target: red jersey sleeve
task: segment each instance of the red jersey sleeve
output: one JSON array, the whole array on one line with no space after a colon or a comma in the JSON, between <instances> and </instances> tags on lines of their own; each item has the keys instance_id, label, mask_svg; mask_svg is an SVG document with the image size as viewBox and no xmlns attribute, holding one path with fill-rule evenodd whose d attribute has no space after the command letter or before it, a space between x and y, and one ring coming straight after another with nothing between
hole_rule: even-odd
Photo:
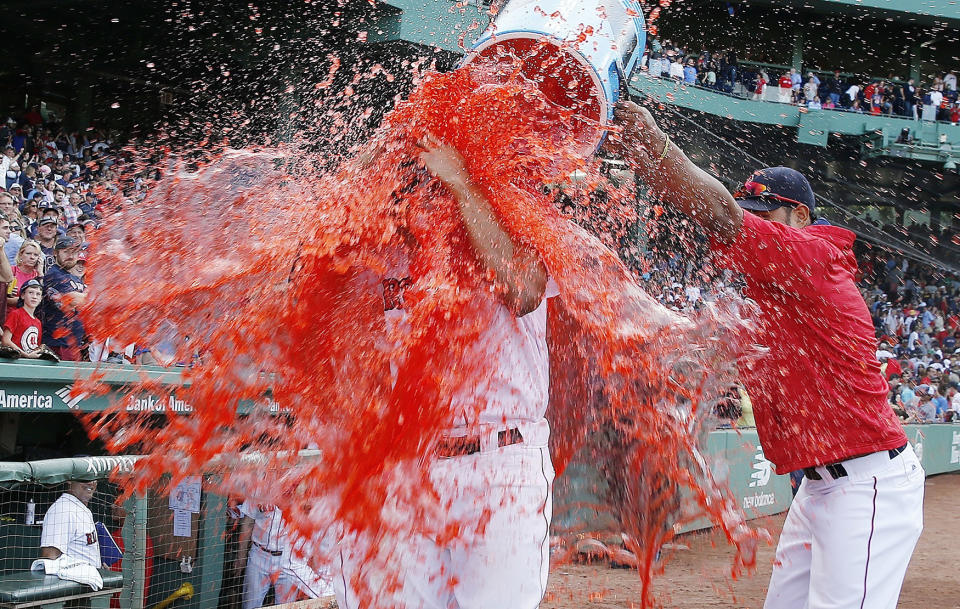
<instances>
[{"instance_id":1,"label":"red jersey sleeve","mask_svg":"<svg viewBox=\"0 0 960 609\"><path fill-rule=\"evenodd\" d=\"M12 335L11 339L15 343L19 345L19 339L23 332L29 324L28 324L22 309L17 308L10 310L3 324L3 328L9 329Z\"/></svg>"},{"instance_id":2,"label":"red jersey sleeve","mask_svg":"<svg viewBox=\"0 0 960 609\"><path fill-rule=\"evenodd\" d=\"M743 211L743 222L740 232L731 243L713 241L712 248L720 264L743 274L755 284L776 285L781 289L797 292L809 291L817 283L819 278L837 254L837 249L825 241L805 231L762 219L747 211Z\"/></svg>"}]
</instances>

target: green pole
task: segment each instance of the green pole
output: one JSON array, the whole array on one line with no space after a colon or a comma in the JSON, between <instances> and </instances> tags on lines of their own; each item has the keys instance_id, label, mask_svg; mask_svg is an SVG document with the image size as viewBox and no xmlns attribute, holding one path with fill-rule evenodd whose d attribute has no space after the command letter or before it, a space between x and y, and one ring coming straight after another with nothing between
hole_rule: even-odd
<instances>
[{"instance_id":1,"label":"green pole","mask_svg":"<svg viewBox=\"0 0 960 609\"><path fill-rule=\"evenodd\" d=\"M799 27L795 32L793 41L792 56L791 64L798 72L802 74L803 62L803 43L804 45L803 30Z\"/></svg>"},{"instance_id":2,"label":"green pole","mask_svg":"<svg viewBox=\"0 0 960 609\"><path fill-rule=\"evenodd\" d=\"M146 555L147 502L145 496L135 496L127 499L124 505L127 514L121 531L121 535L124 542L124 552L122 560L123 586L120 598L120 604L123 609L143 609L146 601L144 594Z\"/></svg>"},{"instance_id":3,"label":"green pole","mask_svg":"<svg viewBox=\"0 0 960 609\"><path fill-rule=\"evenodd\" d=\"M199 570L199 588L195 606L203 608L218 606L224 571L225 533L227 498L222 496L207 492L204 496L203 515L201 519L201 533L197 559Z\"/></svg>"}]
</instances>

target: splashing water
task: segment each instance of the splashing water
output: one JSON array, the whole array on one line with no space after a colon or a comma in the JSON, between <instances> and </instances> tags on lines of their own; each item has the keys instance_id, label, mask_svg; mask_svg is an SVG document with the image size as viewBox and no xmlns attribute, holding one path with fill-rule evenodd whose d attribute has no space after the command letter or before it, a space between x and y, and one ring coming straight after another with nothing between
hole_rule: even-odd
<instances>
[{"instance_id":1,"label":"splashing water","mask_svg":"<svg viewBox=\"0 0 960 609\"><path fill-rule=\"evenodd\" d=\"M640 557L644 607L653 603L649 586L656 548L672 534L678 486L691 487L700 509L739 547L734 572L751 563L758 534L748 528L732 497L714 482L697 449L709 401L727 387L744 321L734 307L715 307L694 320L668 311L643 292L617 257L596 238L561 215L542 185L561 182L575 169L587 173L589 183L603 185L597 161L584 161L572 110L555 106L518 73L506 78L488 66L477 64L448 74L431 74L385 121L377 136L337 170L318 175L307 168L325 163L294 149L230 150L197 168L171 155L161 179L142 202L113 215L94 243L92 300L84 312L91 335L158 346L167 361L189 363L176 396L195 406L190 418L168 413L165 419L125 410L125 403L87 421L112 451L147 454L136 476L140 491L173 469L178 477L208 471L222 474L221 492L248 495L279 506L298 533L315 537L330 528L373 537L426 530L441 506L420 464L458 415L472 421L477 413L454 411L455 396L473 392L488 378L496 354L474 348L493 315L490 280L473 259L453 196L415 164L417 142L428 133L462 153L472 179L489 199L505 231L537 252L561 293L550 305L551 391L550 417L558 472L577 450L599 463L614 490L609 499ZM409 330L402 334L385 325L383 303L371 280L391 265L390 252L400 243L415 244L410 270L417 281L405 294ZM476 522L446 528L447 540L471 534ZM307 447L320 447L319 455L301 459L296 453ZM145 380L130 391L160 390ZM239 404L253 404L248 415L238 415ZM270 411L275 402L285 411L280 417Z\"/></svg>"}]
</instances>

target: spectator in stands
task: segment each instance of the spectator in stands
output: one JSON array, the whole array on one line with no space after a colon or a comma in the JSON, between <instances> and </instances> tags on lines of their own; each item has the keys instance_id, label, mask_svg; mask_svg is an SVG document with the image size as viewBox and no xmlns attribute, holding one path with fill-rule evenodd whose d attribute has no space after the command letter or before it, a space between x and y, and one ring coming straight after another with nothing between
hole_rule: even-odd
<instances>
[{"instance_id":1,"label":"spectator in stands","mask_svg":"<svg viewBox=\"0 0 960 609\"><path fill-rule=\"evenodd\" d=\"M8 305L15 306L20 289L29 280L42 278L44 274L44 257L40 245L37 241L29 239L23 242L17 254L12 268L13 280L10 284L7 294Z\"/></svg>"},{"instance_id":2,"label":"spectator in stands","mask_svg":"<svg viewBox=\"0 0 960 609\"><path fill-rule=\"evenodd\" d=\"M9 193L4 193L0 192L0 213L10 221L11 233L9 238L3 249L3 253L12 264L18 250L24 239L23 228L24 223L18 209Z\"/></svg>"},{"instance_id":3,"label":"spectator in stands","mask_svg":"<svg viewBox=\"0 0 960 609\"><path fill-rule=\"evenodd\" d=\"M792 95L792 78L790 73L785 73L780 76L778 83L779 88L778 95L778 102L783 103L790 103Z\"/></svg>"},{"instance_id":4,"label":"spectator in stands","mask_svg":"<svg viewBox=\"0 0 960 609\"><path fill-rule=\"evenodd\" d=\"M756 85L754 89L753 100L761 100L763 99L767 84L769 83L769 78L765 71L761 71L756 81Z\"/></svg>"},{"instance_id":5,"label":"spectator in stands","mask_svg":"<svg viewBox=\"0 0 960 609\"><path fill-rule=\"evenodd\" d=\"M816 100L819 102L819 97L818 93L819 87L816 81L812 73L803 87L803 94L805 102L808 104Z\"/></svg>"},{"instance_id":6,"label":"spectator in stands","mask_svg":"<svg viewBox=\"0 0 960 609\"><path fill-rule=\"evenodd\" d=\"M791 87L792 101L795 103L799 101L803 81L802 77L795 68L790 68L789 74L791 79Z\"/></svg>"},{"instance_id":7,"label":"spectator in stands","mask_svg":"<svg viewBox=\"0 0 960 609\"><path fill-rule=\"evenodd\" d=\"M839 106L841 102L841 97L846 89L846 84L839 70L835 70L833 76L827 80L827 87L826 91L827 95L832 102L834 106Z\"/></svg>"},{"instance_id":8,"label":"spectator in stands","mask_svg":"<svg viewBox=\"0 0 960 609\"><path fill-rule=\"evenodd\" d=\"M74 190L66 199L62 207L62 211L61 222L67 227L78 222L79 216L84 213L79 204L83 201L82 195Z\"/></svg>"},{"instance_id":9,"label":"spectator in stands","mask_svg":"<svg viewBox=\"0 0 960 609\"><path fill-rule=\"evenodd\" d=\"M932 401L935 390L931 387L927 387L921 394L919 399L920 401L919 406L913 414L915 420L919 423L932 423L937 421L937 415L936 408Z\"/></svg>"},{"instance_id":10,"label":"spectator in stands","mask_svg":"<svg viewBox=\"0 0 960 609\"><path fill-rule=\"evenodd\" d=\"M682 62L682 58L678 56L669 66L669 77L680 83L684 78L684 67Z\"/></svg>"},{"instance_id":11,"label":"spectator in stands","mask_svg":"<svg viewBox=\"0 0 960 609\"><path fill-rule=\"evenodd\" d=\"M917 91L914 83L914 79L910 78L901 88L901 93L903 100L903 115L912 118L916 119L916 99Z\"/></svg>"},{"instance_id":12,"label":"spectator in stands","mask_svg":"<svg viewBox=\"0 0 960 609\"><path fill-rule=\"evenodd\" d=\"M40 340L42 333L41 323L36 316L36 310L42 300L42 284L36 279L31 279L23 284L19 291L19 300L21 306L14 308L9 308L6 318L2 325L2 344L19 352L21 357L35 359L40 356Z\"/></svg>"},{"instance_id":13,"label":"spectator in stands","mask_svg":"<svg viewBox=\"0 0 960 609\"><path fill-rule=\"evenodd\" d=\"M55 248L58 235L58 226L57 215L53 214L45 214L37 224L36 239L39 244L44 255L44 267L49 269L56 261L55 252Z\"/></svg>"},{"instance_id":14,"label":"spectator in stands","mask_svg":"<svg viewBox=\"0 0 960 609\"><path fill-rule=\"evenodd\" d=\"M844 95L843 102L844 100L844 107L849 108L853 108L854 104L859 101L860 88L858 84L852 83L847 89Z\"/></svg>"},{"instance_id":15,"label":"spectator in stands","mask_svg":"<svg viewBox=\"0 0 960 609\"><path fill-rule=\"evenodd\" d=\"M35 234L36 224L39 218L39 208L43 200L43 194L35 190L33 195L26 200L22 206L22 214L25 224L25 230L28 236Z\"/></svg>"},{"instance_id":16,"label":"spectator in stands","mask_svg":"<svg viewBox=\"0 0 960 609\"><path fill-rule=\"evenodd\" d=\"M9 285L14 279L12 268L6 256L2 255L0 258L0 295L6 295ZM5 245L10 233L10 221L2 214L0 214L0 245ZM7 299L3 296L0 300L0 325L5 320L7 311Z\"/></svg>"},{"instance_id":17,"label":"spectator in stands","mask_svg":"<svg viewBox=\"0 0 960 609\"><path fill-rule=\"evenodd\" d=\"M692 85L696 84L698 72L694 64L694 58L689 58L686 65L683 69L683 82L686 84Z\"/></svg>"},{"instance_id":18,"label":"spectator in stands","mask_svg":"<svg viewBox=\"0 0 960 609\"><path fill-rule=\"evenodd\" d=\"M101 568L102 564L96 529L91 511L88 506L97 488L97 481L86 481L72 480L67 483L67 490L54 503L47 512L44 518L40 544L40 557L47 559L58 559L63 553L71 558L82 560L97 568Z\"/></svg>"},{"instance_id":19,"label":"spectator in stands","mask_svg":"<svg viewBox=\"0 0 960 609\"><path fill-rule=\"evenodd\" d=\"M52 349L61 360L76 361L81 360L81 349L84 345L85 331L77 312L78 308L83 305L87 297L86 286L81 279L72 274L80 254L80 244L64 235L56 240L56 263L47 269L44 279L44 294L40 317L44 331L42 342Z\"/></svg>"},{"instance_id":20,"label":"spectator in stands","mask_svg":"<svg viewBox=\"0 0 960 609\"><path fill-rule=\"evenodd\" d=\"M940 90L932 89L923 96L923 106L921 119L925 121L936 121L938 118L938 113L944 96Z\"/></svg>"},{"instance_id":21,"label":"spectator in stands","mask_svg":"<svg viewBox=\"0 0 960 609\"><path fill-rule=\"evenodd\" d=\"M708 63L706 71L702 75L703 79L702 83L705 87L713 89L717 87L717 83L716 64L712 61Z\"/></svg>"},{"instance_id":22,"label":"spectator in stands","mask_svg":"<svg viewBox=\"0 0 960 609\"><path fill-rule=\"evenodd\" d=\"M957 76L955 70L950 70L943 78L944 91L957 91Z\"/></svg>"},{"instance_id":23,"label":"spectator in stands","mask_svg":"<svg viewBox=\"0 0 960 609\"><path fill-rule=\"evenodd\" d=\"M955 385L950 385L947 390L946 396L950 403L950 408L945 419L946 422L955 421L960 421L960 392Z\"/></svg>"}]
</instances>

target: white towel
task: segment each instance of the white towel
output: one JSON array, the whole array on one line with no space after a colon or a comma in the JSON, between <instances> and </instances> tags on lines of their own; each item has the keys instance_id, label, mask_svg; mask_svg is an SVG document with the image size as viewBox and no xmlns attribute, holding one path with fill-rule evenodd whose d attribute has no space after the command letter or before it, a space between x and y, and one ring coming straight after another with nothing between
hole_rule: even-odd
<instances>
[{"instance_id":1,"label":"white towel","mask_svg":"<svg viewBox=\"0 0 960 609\"><path fill-rule=\"evenodd\" d=\"M103 588L103 580L97 569L85 561L62 554L58 559L36 559L31 566L32 571L43 571L48 575L54 575L63 580L71 581L90 586L95 592Z\"/></svg>"}]
</instances>

